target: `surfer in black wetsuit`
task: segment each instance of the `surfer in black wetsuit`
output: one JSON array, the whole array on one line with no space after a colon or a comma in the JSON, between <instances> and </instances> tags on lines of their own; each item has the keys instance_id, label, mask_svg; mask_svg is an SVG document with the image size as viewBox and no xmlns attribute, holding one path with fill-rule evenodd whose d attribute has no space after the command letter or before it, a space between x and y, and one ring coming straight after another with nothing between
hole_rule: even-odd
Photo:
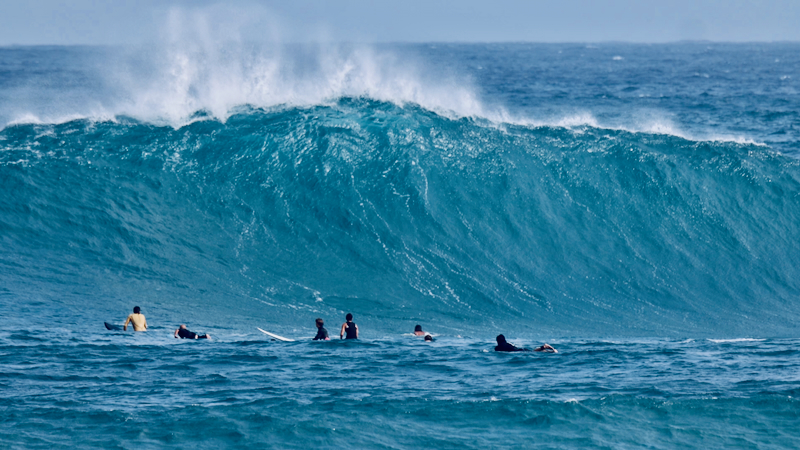
<instances>
[{"instance_id":1,"label":"surfer in black wetsuit","mask_svg":"<svg viewBox=\"0 0 800 450\"><path fill-rule=\"evenodd\" d=\"M175 338L190 339L207 339L211 336L207 334L201 335L197 334L188 330L185 324L181 324L179 328L175 330L174 336Z\"/></svg>"},{"instance_id":2,"label":"surfer in black wetsuit","mask_svg":"<svg viewBox=\"0 0 800 450\"><path fill-rule=\"evenodd\" d=\"M328 331L323 327L324 323L323 319L317 317L316 321L316 325L318 329L317 333L313 340L329 340Z\"/></svg>"},{"instance_id":3,"label":"surfer in black wetsuit","mask_svg":"<svg viewBox=\"0 0 800 450\"><path fill-rule=\"evenodd\" d=\"M499 344L495 347L495 351L504 352L513 352L526 351L530 351L529 349L517 347L506 341L506 339L504 335L501 334L496 337L497 344Z\"/></svg>"},{"instance_id":4,"label":"surfer in black wetsuit","mask_svg":"<svg viewBox=\"0 0 800 450\"><path fill-rule=\"evenodd\" d=\"M358 339L358 328L356 324L352 322L353 316L350 312L346 316L346 322L342 326L340 332L340 340L346 333L346 339Z\"/></svg>"},{"instance_id":5,"label":"surfer in black wetsuit","mask_svg":"<svg viewBox=\"0 0 800 450\"><path fill-rule=\"evenodd\" d=\"M501 334L496 337L497 344L499 344L495 347L495 351L502 352L527 352L531 351L530 349L517 347L506 341L506 339L504 335ZM545 343L545 344L541 346L534 349L533 351L542 352L558 352L553 347Z\"/></svg>"}]
</instances>

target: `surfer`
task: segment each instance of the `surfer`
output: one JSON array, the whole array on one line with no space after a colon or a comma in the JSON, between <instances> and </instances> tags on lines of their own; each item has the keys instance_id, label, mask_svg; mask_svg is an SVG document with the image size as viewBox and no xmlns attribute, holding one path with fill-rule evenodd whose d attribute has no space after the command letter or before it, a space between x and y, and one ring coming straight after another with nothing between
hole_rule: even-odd
<instances>
[{"instance_id":1,"label":"surfer","mask_svg":"<svg viewBox=\"0 0 800 450\"><path fill-rule=\"evenodd\" d=\"M415 326L414 335L417 336L424 336L425 334L425 333L422 329L421 325L417 325Z\"/></svg>"},{"instance_id":2,"label":"surfer","mask_svg":"<svg viewBox=\"0 0 800 450\"><path fill-rule=\"evenodd\" d=\"M346 334L346 339L358 339L358 328L356 324L352 322L353 316L350 312L346 316L346 322L342 326L340 332L340 340Z\"/></svg>"},{"instance_id":3,"label":"surfer","mask_svg":"<svg viewBox=\"0 0 800 450\"><path fill-rule=\"evenodd\" d=\"M202 335L198 335L197 333L192 332L188 330L185 324L181 324L178 329L175 330L174 336L175 338L190 339L209 339L210 335L206 334Z\"/></svg>"},{"instance_id":4,"label":"surfer","mask_svg":"<svg viewBox=\"0 0 800 450\"><path fill-rule=\"evenodd\" d=\"M424 341L429 342L433 342L434 340L432 335L428 334L424 336Z\"/></svg>"},{"instance_id":5,"label":"surfer","mask_svg":"<svg viewBox=\"0 0 800 450\"><path fill-rule=\"evenodd\" d=\"M132 324L134 331L146 331L147 327L146 319L144 315L140 313L141 309L138 305L133 308L133 313L128 316L123 326L123 331L127 331L127 327L129 323L133 323Z\"/></svg>"},{"instance_id":6,"label":"surfer","mask_svg":"<svg viewBox=\"0 0 800 450\"><path fill-rule=\"evenodd\" d=\"M317 318L315 322L318 329L317 333L313 340L329 340L329 337L328 332L324 327L324 323L323 319L319 318Z\"/></svg>"},{"instance_id":7,"label":"surfer","mask_svg":"<svg viewBox=\"0 0 800 450\"><path fill-rule=\"evenodd\" d=\"M527 352L531 351L530 349L517 347L507 341L504 335L501 334L496 337L497 344L499 344L495 347L495 351L502 352ZM545 343L545 344L541 346L534 349L533 351L542 352L550 352L555 353L558 351L551 346Z\"/></svg>"}]
</instances>

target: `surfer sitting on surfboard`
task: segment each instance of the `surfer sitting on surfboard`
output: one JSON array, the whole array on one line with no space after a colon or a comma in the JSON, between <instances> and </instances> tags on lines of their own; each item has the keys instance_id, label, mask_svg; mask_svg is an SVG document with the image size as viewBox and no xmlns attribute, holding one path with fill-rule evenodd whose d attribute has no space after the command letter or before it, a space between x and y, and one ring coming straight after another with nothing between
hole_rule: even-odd
<instances>
[{"instance_id":1,"label":"surfer sitting on surfboard","mask_svg":"<svg viewBox=\"0 0 800 450\"><path fill-rule=\"evenodd\" d=\"M358 328L356 324L352 322L353 316L350 312L346 316L346 322L342 326L340 332L340 339L346 334L346 339L358 339Z\"/></svg>"},{"instance_id":2,"label":"surfer sitting on surfboard","mask_svg":"<svg viewBox=\"0 0 800 450\"><path fill-rule=\"evenodd\" d=\"M146 331L147 327L146 319L144 315L140 313L141 310L139 306L135 306L133 309L133 313L128 316L123 326L123 331L127 330L128 323L132 323L134 331Z\"/></svg>"},{"instance_id":3,"label":"surfer sitting on surfboard","mask_svg":"<svg viewBox=\"0 0 800 450\"><path fill-rule=\"evenodd\" d=\"M495 347L495 351L502 352L517 352L521 351L526 352L531 351L530 349L517 347L506 341L506 339L504 335L501 334L496 337L497 344L499 344ZM553 347L545 343L545 344L541 346L534 349L533 351L537 351L539 352L543 351L548 352L558 352Z\"/></svg>"},{"instance_id":4,"label":"surfer sitting on surfboard","mask_svg":"<svg viewBox=\"0 0 800 450\"><path fill-rule=\"evenodd\" d=\"M318 329L317 333L313 340L329 340L328 331L323 327L324 323L323 319L319 318L317 318L315 322Z\"/></svg>"},{"instance_id":5,"label":"surfer sitting on surfboard","mask_svg":"<svg viewBox=\"0 0 800 450\"><path fill-rule=\"evenodd\" d=\"M424 336L425 334L425 333L422 329L421 325L417 325L415 326L414 335L417 336Z\"/></svg>"},{"instance_id":6,"label":"surfer sitting on surfboard","mask_svg":"<svg viewBox=\"0 0 800 450\"><path fill-rule=\"evenodd\" d=\"M181 324L178 329L175 330L174 336L175 338L190 339L207 339L211 336L207 334L201 335L197 334L188 330L185 324Z\"/></svg>"}]
</instances>

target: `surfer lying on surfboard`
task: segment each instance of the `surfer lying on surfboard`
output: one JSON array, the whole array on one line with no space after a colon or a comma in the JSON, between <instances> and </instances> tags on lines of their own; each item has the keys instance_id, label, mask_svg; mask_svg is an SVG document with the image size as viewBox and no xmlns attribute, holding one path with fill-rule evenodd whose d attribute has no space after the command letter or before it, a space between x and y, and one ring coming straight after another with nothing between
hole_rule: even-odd
<instances>
[{"instance_id":1,"label":"surfer lying on surfboard","mask_svg":"<svg viewBox=\"0 0 800 450\"><path fill-rule=\"evenodd\" d=\"M501 334L496 337L497 344L499 344L495 347L495 351L502 352L516 352L523 351L521 352L531 351L530 349L517 347L506 341L506 339L504 335ZM546 352L557 353L557 350L551 346L545 343L545 344L541 346L534 349L533 351L542 352Z\"/></svg>"},{"instance_id":2,"label":"surfer lying on surfboard","mask_svg":"<svg viewBox=\"0 0 800 450\"><path fill-rule=\"evenodd\" d=\"M209 339L210 335L207 334L199 335L196 333L189 331L185 324L181 324L178 329L175 330L174 336L175 338L190 339Z\"/></svg>"}]
</instances>

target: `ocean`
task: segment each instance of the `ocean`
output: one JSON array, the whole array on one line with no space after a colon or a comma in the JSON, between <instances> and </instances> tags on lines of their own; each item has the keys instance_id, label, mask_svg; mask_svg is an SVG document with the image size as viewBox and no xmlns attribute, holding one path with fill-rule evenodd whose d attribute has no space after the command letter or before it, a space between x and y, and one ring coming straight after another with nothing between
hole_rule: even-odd
<instances>
[{"instance_id":1,"label":"ocean","mask_svg":"<svg viewBox=\"0 0 800 450\"><path fill-rule=\"evenodd\" d=\"M1 47L0 56L0 443L3 448L337 448L798 448L800 442L800 43L730 44L699 42L664 44L281 44L183 41L134 47ZM120 324L139 305L150 327L143 333L107 331L102 322ZM495 337L499 334L528 349L548 342L559 353L494 353ZM360 340L338 339L346 312L354 314ZM179 324L212 337L208 341L172 338ZM332 340L314 342L315 318L323 318ZM412 335L417 323L436 337L432 343ZM296 340L273 341L256 327Z\"/></svg>"}]
</instances>

